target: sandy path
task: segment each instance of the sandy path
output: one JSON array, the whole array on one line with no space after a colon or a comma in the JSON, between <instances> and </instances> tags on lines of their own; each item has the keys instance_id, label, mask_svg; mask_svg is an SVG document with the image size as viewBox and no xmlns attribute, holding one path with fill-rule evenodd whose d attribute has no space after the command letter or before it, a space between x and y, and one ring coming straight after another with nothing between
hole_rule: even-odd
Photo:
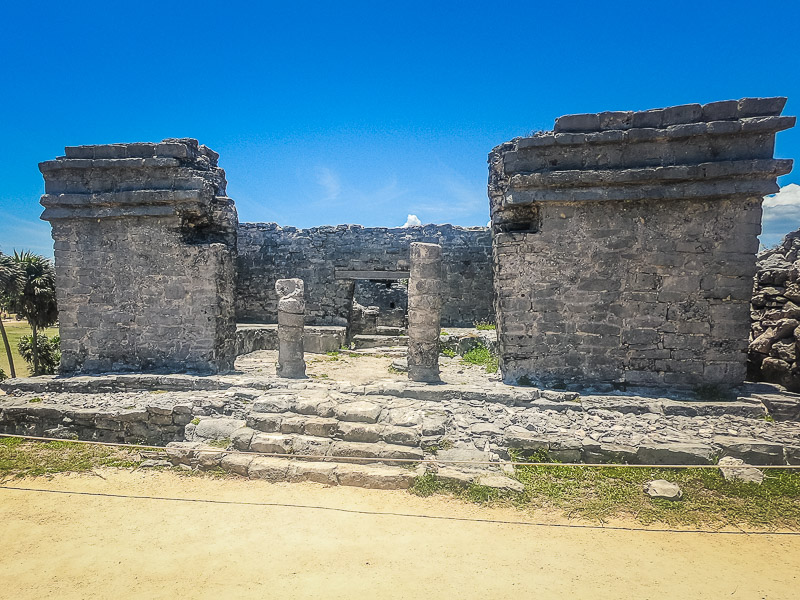
<instances>
[{"instance_id":1,"label":"sandy path","mask_svg":"<svg viewBox=\"0 0 800 600\"><path fill-rule=\"evenodd\" d=\"M511 524L478 520L544 520L540 514L529 516L511 509L489 509L441 498L418 499L404 492L322 487L314 484L273 484L235 479L217 480L162 473L103 470L102 476L72 475L7 482L10 486L102 494L138 495L230 501L230 504L50 493L0 489L0 597L5 598L349 598L509 598L751 598L796 599L800 583L800 536L742 535L617 530ZM390 512L467 519L459 520L385 514ZM562 525L570 524L551 516L546 521Z\"/></svg>"}]
</instances>

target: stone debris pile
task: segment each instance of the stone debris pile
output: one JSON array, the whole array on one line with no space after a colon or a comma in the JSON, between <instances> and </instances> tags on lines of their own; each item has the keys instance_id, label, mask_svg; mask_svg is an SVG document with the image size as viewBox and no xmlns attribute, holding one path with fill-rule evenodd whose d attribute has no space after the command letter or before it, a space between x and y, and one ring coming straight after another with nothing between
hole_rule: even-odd
<instances>
[{"instance_id":1,"label":"stone debris pile","mask_svg":"<svg viewBox=\"0 0 800 600\"><path fill-rule=\"evenodd\" d=\"M751 380L778 383L792 391L800 391L800 365L798 361L798 345L800 338L800 229L787 235L777 247L759 253L751 306L751 333L748 351L748 375Z\"/></svg>"}]
</instances>

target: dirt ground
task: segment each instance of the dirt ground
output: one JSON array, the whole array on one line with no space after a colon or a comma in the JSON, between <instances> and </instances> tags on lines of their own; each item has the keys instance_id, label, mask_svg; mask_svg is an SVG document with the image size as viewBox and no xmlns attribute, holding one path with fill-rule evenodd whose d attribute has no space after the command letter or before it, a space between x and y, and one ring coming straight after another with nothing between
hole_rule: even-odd
<instances>
[{"instance_id":1,"label":"dirt ground","mask_svg":"<svg viewBox=\"0 0 800 600\"><path fill-rule=\"evenodd\" d=\"M307 374L312 380L325 381L345 381L355 384L365 384L383 380L408 381L408 375L404 373L392 372L389 368L396 359L405 357L405 349L387 349L386 351L376 350L374 354L352 355L346 351L341 352L334 356L322 354L306 354ZM501 380L499 374L488 374L483 366L465 364L460 357L439 356L441 377L444 383L467 385L484 385L488 382ZM236 369L243 372L268 376L276 376L277 351L264 350L242 355L236 359Z\"/></svg>"},{"instance_id":2,"label":"dirt ground","mask_svg":"<svg viewBox=\"0 0 800 600\"><path fill-rule=\"evenodd\" d=\"M402 491L381 491L310 484L273 484L261 481L189 477L174 473L105 469L94 474L7 481L0 488L0 597L5 598L307 598L538 598L704 598L795 599L800 581L800 536L614 529L539 513L529 515L511 508L487 508L441 497L419 498ZM636 524L619 522L608 525L639 528Z\"/></svg>"}]
</instances>

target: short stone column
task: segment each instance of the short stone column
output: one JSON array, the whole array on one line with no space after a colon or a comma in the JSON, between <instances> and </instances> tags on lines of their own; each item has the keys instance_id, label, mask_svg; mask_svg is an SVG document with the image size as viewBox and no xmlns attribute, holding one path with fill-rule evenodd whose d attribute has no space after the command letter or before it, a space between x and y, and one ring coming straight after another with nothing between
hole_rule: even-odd
<instances>
[{"instance_id":1,"label":"short stone column","mask_svg":"<svg viewBox=\"0 0 800 600\"><path fill-rule=\"evenodd\" d=\"M277 367L277 376L287 378L306 378L303 343L305 302L304 297L304 284L302 279L293 279L277 279L275 286L279 300L278 305L278 331L279 351Z\"/></svg>"},{"instance_id":2,"label":"short stone column","mask_svg":"<svg viewBox=\"0 0 800 600\"><path fill-rule=\"evenodd\" d=\"M431 382L439 382L439 346L442 278L442 247L436 243L411 243L410 254L410 275L408 291L408 368L409 378L414 381Z\"/></svg>"}]
</instances>

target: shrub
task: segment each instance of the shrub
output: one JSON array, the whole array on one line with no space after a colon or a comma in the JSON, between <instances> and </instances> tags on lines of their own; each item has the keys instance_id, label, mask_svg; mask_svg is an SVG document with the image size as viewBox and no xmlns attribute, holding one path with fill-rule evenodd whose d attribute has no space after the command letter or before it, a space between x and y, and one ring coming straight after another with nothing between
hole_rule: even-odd
<instances>
[{"instance_id":1,"label":"shrub","mask_svg":"<svg viewBox=\"0 0 800 600\"><path fill-rule=\"evenodd\" d=\"M487 373L495 373L498 369L498 357L492 354L486 346L480 345L475 347L463 356L463 361L466 363L484 366Z\"/></svg>"},{"instance_id":2,"label":"shrub","mask_svg":"<svg viewBox=\"0 0 800 600\"><path fill-rule=\"evenodd\" d=\"M8 378L7 374L6 374L2 368L0 368L0 381L1 381Z\"/></svg>"},{"instance_id":3,"label":"shrub","mask_svg":"<svg viewBox=\"0 0 800 600\"><path fill-rule=\"evenodd\" d=\"M61 356L60 347L60 337L56 335L49 337L41 333L37 335L37 344L39 359L40 374L56 374L59 365ZM20 354L25 361L33 365L32 335L25 335L20 338L18 345L18 349Z\"/></svg>"},{"instance_id":4,"label":"shrub","mask_svg":"<svg viewBox=\"0 0 800 600\"><path fill-rule=\"evenodd\" d=\"M496 326L494 322L488 321L478 321L474 323L476 329L481 330L495 330Z\"/></svg>"}]
</instances>

